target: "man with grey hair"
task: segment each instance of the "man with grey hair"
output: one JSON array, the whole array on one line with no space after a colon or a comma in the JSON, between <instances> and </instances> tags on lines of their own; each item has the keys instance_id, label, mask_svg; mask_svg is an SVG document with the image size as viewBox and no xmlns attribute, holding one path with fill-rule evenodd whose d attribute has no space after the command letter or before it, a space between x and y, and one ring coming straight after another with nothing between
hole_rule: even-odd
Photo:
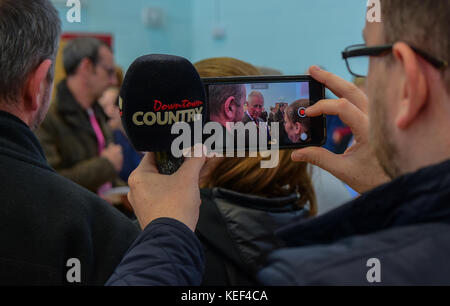
<instances>
[{"instance_id":1,"label":"man with grey hair","mask_svg":"<svg viewBox=\"0 0 450 306\"><path fill-rule=\"evenodd\" d=\"M262 113L264 106L264 98L260 91L252 91L248 96L247 107L247 111L246 111L243 119L243 123L247 123L251 121L255 122L257 126L258 126L261 121L262 123L262 119L260 117Z\"/></svg>"},{"instance_id":2,"label":"man with grey hair","mask_svg":"<svg viewBox=\"0 0 450 306\"><path fill-rule=\"evenodd\" d=\"M113 55L108 45L94 38L86 38L73 39L68 43L63 52L63 63L68 77L58 84L55 98L47 116L37 133L49 163L60 174L88 189L102 195L114 185L125 185L118 177L123 163L123 157L121 147L113 143L113 135L107 123L107 119L97 101L108 87L116 85L118 80L116 75Z\"/></svg>"},{"instance_id":3,"label":"man with grey hair","mask_svg":"<svg viewBox=\"0 0 450 306\"><path fill-rule=\"evenodd\" d=\"M139 233L137 227L121 213L92 193L56 173L47 162L40 144L32 131L37 128L46 115L50 101L54 66L60 32L60 23L57 12L48 0L0 0L0 187L0 240L2 244L0 251L0 285L40 285L81 284L102 285L109 277L125 252Z\"/></svg>"},{"instance_id":4,"label":"man with grey hair","mask_svg":"<svg viewBox=\"0 0 450 306\"><path fill-rule=\"evenodd\" d=\"M257 91L253 91L248 95L247 102L247 110L244 115L242 122L245 124L251 122L255 123L257 130L259 134L260 123L265 121L261 118L264 108L264 97L261 92ZM266 126L267 138L269 142L271 139L271 135L268 126ZM249 138L250 136L246 132L245 139L246 144L251 142ZM259 148L259 136L256 141Z\"/></svg>"}]
</instances>

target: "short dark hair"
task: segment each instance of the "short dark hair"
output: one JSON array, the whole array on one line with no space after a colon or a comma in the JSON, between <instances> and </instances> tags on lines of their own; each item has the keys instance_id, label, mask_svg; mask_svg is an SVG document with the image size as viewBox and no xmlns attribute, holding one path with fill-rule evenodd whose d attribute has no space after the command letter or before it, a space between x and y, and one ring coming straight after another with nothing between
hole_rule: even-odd
<instances>
[{"instance_id":1,"label":"short dark hair","mask_svg":"<svg viewBox=\"0 0 450 306\"><path fill-rule=\"evenodd\" d=\"M241 107L240 101L245 98L245 85L241 84L223 84L219 85L209 85L209 107L210 115L216 115L216 116L220 115L223 103L231 96L234 96L237 105Z\"/></svg>"},{"instance_id":2,"label":"short dark hair","mask_svg":"<svg viewBox=\"0 0 450 306\"><path fill-rule=\"evenodd\" d=\"M448 63L450 62L450 0L381 0L382 20L384 26L384 36L387 44L403 41L430 54L430 55ZM450 89L450 71L448 67L442 73L448 92Z\"/></svg>"},{"instance_id":3,"label":"short dark hair","mask_svg":"<svg viewBox=\"0 0 450 306\"><path fill-rule=\"evenodd\" d=\"M82 38L77 38L70 41L68 43L65 47L63 53L63 63L66 74L70 76L75 74L78 67L83 59L87 58L95 65L99 62L99 49L103 46L110 48L106 43L95 38L87 37L80 37Z\"/></svg>"},{"instance_id":4,"label":"short dark hair","mask_svg":"<svg viewBox=\"0 0 450 306\"><path fill-rule=\"evenodd\" d=\"M49 71L47 78L50 83L53 79L54 73L54 64L58 48L59 38L61 31L61 23L56 10L49 0L0 0L0 99L5 103L14 104L23 89L30 73L36 69L44 60L48 59L52 60L53 64Z\"/></svg>"}]
</instances>

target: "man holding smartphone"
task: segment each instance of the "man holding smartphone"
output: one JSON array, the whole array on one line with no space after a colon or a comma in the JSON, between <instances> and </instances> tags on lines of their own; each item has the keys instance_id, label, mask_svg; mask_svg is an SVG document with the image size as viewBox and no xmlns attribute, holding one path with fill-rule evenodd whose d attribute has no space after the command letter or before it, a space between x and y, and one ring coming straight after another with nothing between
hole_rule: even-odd
<instances>
[{"instance_id":1,"label":"man holding smartphone","mask_svg":"<svg viewBox=\"0 0 450 306\"><path fill-rule=\"evenodd\" d=\"M356 141L343 155L336 155L322 148L305 148L292 153L293 160L310 162L331 172L363 195L357 199L325 215L309 221L291 225L278 234L287 246L270 254L258 277L263 285L364 285L374 283L386 285L450 284L449 244L450 216L450 138L447 134L450 129L450 106L449 37L450 3L446 0L381 0L383 23L367 23L364 33L366 44L349 48L343 53L350 71L356 75L363 75L351 65L351 58L366 59L368 64L367 85L368 97L354 85L317 67L310 67L312 77L324 84L338 96L339 100L322 100L307 109L306 115L312 117L324 114L337 115L351 128ZM137 170L131 185L130 200L136 209L145 209L145 202L136 200L143 195L132 186L154 183L162 177L154 172L146 175L144 163ZM166 193L160 197L169 202L182 201L173 207L181 207L184 200L177 197L174 191L171 201ZM185 204L193 209L189 213L198 214L199 200ZM125 259L125 263L139 265L150 263L143 261L131 263L133 248ZM131 275L119 267L117 277L126 277ZM153 220L152 214L143 214L146 224ZM165 180L179 181L179 174ZM144 191L154 198L152 187ZM197 183L190 180L194 189Z\"/></svg>"},{"instance_id":2,"label":"man holding smartphone","mask_svg":"<svg viewBox=\"0 0 450 306\"><path fill-rule=\"evenodd\" d=\"M275 252L269 256L266 266L258 275L263 284L290 285L361 285L375 283L386 285L415 285L450 284L450 266L448 262L450 237L447 233L450 229L450 138L448 134L450 127L450 108L449 37L450 3L446 0L431 1L407 0L382 0L383 23L367 23L364 31L365 45L349 47L343 54L350 72L356 76L367 76L367 96L355 86L315 66L310 69L312 77L324 84L338 96L339 100L323 100L308 109L306 114L311 117L324 114L337 115L353 130L356 142L343 155L335 155L322 148L306 148L292 153L293 160L313 163L329 171L364 195L336 210L315 220L290 226L279 233L288 247ZM352 65L352 58L366 59L367 71L359 70L360 66Z\"/></svg>"}]
</instances>

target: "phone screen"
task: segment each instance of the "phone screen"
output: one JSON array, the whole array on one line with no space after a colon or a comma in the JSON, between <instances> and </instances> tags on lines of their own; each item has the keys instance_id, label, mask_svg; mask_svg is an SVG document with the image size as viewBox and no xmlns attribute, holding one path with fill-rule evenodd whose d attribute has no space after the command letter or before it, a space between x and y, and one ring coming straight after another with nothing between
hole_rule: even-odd
<instances>
[{"instance_id":1,"label":"phone screen","mask_svg":"<svg viewBox=\"0 0 450 306\"><path fill-rule=\"evenodd\" d=\"M208 101L209 117L209 122L217 122L223 127L227 134L233 134L233 143L228 142L226 146L239 150L252 150L261 149L261 145L267 143L269 148L272 144L277 144L279 148L293 148L323 145L326 138L325 120L322 116L318 118L310 118L306 116L306 108L323 98L323 87L308 76L292 76L290 77L251 77L204 79ZM229 127L243 127L237 123L242 123L247 128L242 134Z\"/></svg>"}]
</instances>

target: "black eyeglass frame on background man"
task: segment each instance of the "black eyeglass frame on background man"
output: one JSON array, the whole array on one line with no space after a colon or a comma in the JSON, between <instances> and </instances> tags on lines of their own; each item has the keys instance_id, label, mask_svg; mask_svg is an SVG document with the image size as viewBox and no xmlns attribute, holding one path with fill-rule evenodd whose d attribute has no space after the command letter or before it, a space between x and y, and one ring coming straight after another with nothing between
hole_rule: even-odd
<instances>
[{"instance_id":1,"label":"black eyeglass frame on background man","mask_svg":"<svg viewBox=\"0 0 450 306\"><path fill-rule=\"evenodd\" d=\"M362 77L364 78L368 76L356 73L352 69L349 60L351 58L367 56L381 56L385 53L392 51L394 45L368 46L364 44L358 44L347 47L342 53L342 57L346 62L347 68L352 75L356 77ZM431 56L425 52L418 49L410 46L412 50L423 58L436 68L440 70L448 68L448 63L445 61L434 58L436 57Z\"/></svg>"}]
</instances>

